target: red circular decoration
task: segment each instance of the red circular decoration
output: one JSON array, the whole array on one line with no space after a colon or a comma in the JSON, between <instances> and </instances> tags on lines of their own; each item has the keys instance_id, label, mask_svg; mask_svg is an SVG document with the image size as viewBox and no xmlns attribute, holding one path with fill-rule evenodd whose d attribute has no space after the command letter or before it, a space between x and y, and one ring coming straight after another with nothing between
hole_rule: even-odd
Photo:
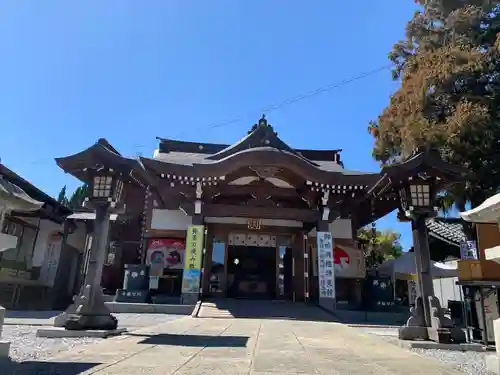
<instances>
[{"instance_id":1,"label":"red circular decoration","mask_svg":"<svg viewBox=\"0 0 500 375\"><path fill-rule=\"evenodd\" d=\"M350 264L350 258L347 252L343 249L339 247L335 247L334 250L334 264L342 266L341 258L342 259L343 259L346 264Z\"/></svg>"}]
</instances>

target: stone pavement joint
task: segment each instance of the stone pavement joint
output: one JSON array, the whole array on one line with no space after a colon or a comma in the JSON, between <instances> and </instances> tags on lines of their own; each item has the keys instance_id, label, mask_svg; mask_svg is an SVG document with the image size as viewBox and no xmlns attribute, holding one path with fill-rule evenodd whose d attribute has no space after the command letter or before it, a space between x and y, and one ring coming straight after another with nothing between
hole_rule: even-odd
<instances>
[{"instance_id":1,"label":"stone pavement joint","mask_svg":"<svg viewBox=\"0 0 500 375\"><path fill-rule=\"evenodd\" d=\"M186 317L153 327L148 327L125 336L114 338L80 349L76 348L53 358L54 362L101 363L82 374L106 375L149 374L155 375L250 374L259 375L270 374L389 375L413 375L425 373L436 375L458 375L462 373L445 366L439 362L419 355L376 338L340 323L310 320L272 319L259 318L219 319Z\"/></svg>"}]
</instances>

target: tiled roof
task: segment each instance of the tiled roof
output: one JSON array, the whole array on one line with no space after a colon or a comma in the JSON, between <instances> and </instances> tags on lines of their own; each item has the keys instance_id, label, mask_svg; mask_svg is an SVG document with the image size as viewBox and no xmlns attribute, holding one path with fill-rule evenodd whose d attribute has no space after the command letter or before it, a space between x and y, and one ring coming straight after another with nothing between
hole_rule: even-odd
<instances>
[{"instance_id":1,"label":"tiled roof","mask_svg":"<svg viewBox=\"0 0 500 375\"><path fill-rule=\"evenodd\" d=\"M214 161L207 159L208 154L177 152L172 151L167 153L156 152L154 155L154 159L157 160L172 163L183 165L203 164L212 163ZM356 175L371 174L374 172L366 172L349 170L343 169L343 167L338 163L334 161L319 161L311 160L321 169L326 171L335 172L340 172L346 175Z\"/></svg>"},{"instance_id":2,"label":"tiled roof","mask_svg":"<svg viewBox=\"0 0 500 375\"><path fill-rule=\"evenodd\" d=\"M431 218L426 221L426 225L429 232L429 235L433 237L448 243L452 245L459 246L461 242L466 241L466 237L463 230L461 219L457 218Z\"/></svg>"}]
</instances>

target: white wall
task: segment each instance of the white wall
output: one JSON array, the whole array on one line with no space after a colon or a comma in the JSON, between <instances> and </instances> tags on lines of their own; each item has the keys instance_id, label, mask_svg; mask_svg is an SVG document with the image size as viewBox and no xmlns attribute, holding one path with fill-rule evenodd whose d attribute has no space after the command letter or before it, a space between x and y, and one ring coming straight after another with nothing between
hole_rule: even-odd
<instances>
[{"instance_id":1,"label":"white wall","mask_svg":"<svg viewBox=\"0 0 500 375\"><path fill-rule=\"evenodd\" d=\"M181 230L187 230L188 226L192 224L192 217L188 216L180 210L153 209L152 211L151 229Z\"/></svg>"},{"instance_id":2,"label":"white wall","mask_svg":"<svg viewBox=\"0 0 500 375\"><path fill-rule=\"evenodd\" d=\"M329 224L329 229L332 234L333 238L342 239L353 239L352 222L350 219L336 219L334 222ZM316 236L316 227L309 234L309 236L314 237Z\"/></svg>"},{"instance_id":3,"label":"white wall","mask_svg":"<svg viewBox=\"0 0 500 375\"><path fill-rule=\"evenodd\" d=\"M342 239L352 239L352 233L353 235L352 227L352 223L350 219L338 219L329 225L330 232L332 233L333 238Z\"/></svg>"},{"instance_id":4,"label":"white wall","mask_svg":"<svg viewBox=\"0 0 500 375\"><path fill-rule=\"evenodd\" d=\"M84 251L86 235L86 230L85 223L83 222L77 222L77 228L73 233L68 236L67 240L67 244L79 250L80 253Z\"/></svg>"},{"instance_id":5,"label":"white wall","mask_svg":"<svg viewBox=\"0 0 500 375\"><path fill-rule=\"evenodd\" d=\"M53 222L49 220L40 220L39 230L33 254L32 263L33 267L41 267L43 263L47 248L49 236L53 233L58 231L62 231L62 225Z\"/></svg>"},{"instance_id":6,"label":"white wall","mask_svg":"<svg viewBox=\"0 0 500 375\"><path fill-rule=\"evenodd\" d=\"M451 278L434 279L433 282L435 296L440 300L442 307L447 307L449 300L458 301L463 301L463 299L460 288L456 283L458 281L458 277L453 277ZM449 261L443 263L450 266L457 267L457 261L455 260Z\"/></svg>"},{"instance_id":7,"label":"white wall","mask_svg":"<svg viewBox=\"0 0 500 375\"><path fill-rule=\"evenodd\" d=\"M32 265L35 267L40 267L43 265L47 252L50 236L56 232L63 232L63 225L55 223L49 220L41 220L39 231L33 254ZM85 232L86 234L85 224L82 222L77 224L78 226L74 233L70 234L67 239L67 244L72 246L82 252L85 244Z\"/></svg>"}]
</instances>

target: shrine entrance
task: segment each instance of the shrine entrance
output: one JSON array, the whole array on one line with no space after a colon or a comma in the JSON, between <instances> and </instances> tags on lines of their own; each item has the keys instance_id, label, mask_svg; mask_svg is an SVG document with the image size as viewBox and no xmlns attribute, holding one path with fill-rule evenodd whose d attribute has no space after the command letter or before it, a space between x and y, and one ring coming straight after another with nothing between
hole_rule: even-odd
<instances>
[{"instance_id":1,"label":"shrine entrance","mask_svg":"<svg viewBox=\"0 0 500 375\"><path fill-rule=\"evenodd\" d=\"M241 246L228 246L227 272L228 276L228 287L227 294L229 298L273 299L276 297L277 285L276 280L277 276L276 257L276 249L271 247Z\"/></svg>"},{"instance_id":2,"label":"shrine entrance","mask_svg":"<svg viewBox=\"0 0 500 375\"><path fill-rule=\"evenodd\" d=\"M268 232L227 231L225 235L215 236L208 249L211 258L209 275L207 279L208 285L208 295L214 297L223 297L243 299L273 300L278 299L293 300L293 276L292 235L279 235L279 230L270 227ZM220 225L219 230L224 228Z\"/></svg>"}]
</instances>

